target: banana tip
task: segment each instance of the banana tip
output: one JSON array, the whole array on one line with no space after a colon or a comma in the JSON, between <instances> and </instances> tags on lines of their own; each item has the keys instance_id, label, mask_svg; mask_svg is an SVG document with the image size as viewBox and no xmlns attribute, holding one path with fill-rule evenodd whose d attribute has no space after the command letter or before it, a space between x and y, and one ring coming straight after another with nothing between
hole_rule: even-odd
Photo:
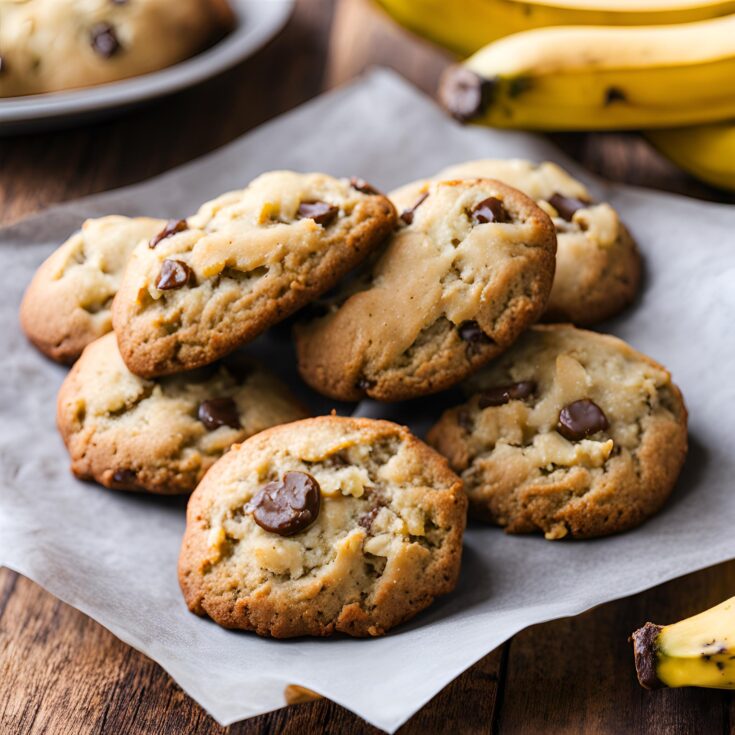
<instances>
[{"instance_id":1,"label":"banana tip","mask_svg":"<svg viewBox=\"0 0 735 735\"><path fill-rule=\"evenodd\" d=\"M439 83L438 97L441 104L453 117L462 122L466 122L483 114L489 103L493 85L492 81L484 78L462 65L453 65L444 72Z\"/></svg>"},{"instance_id":2,"label":"banana tip","mask_svg":"<svg viewBox=\"0 0 735 735\"><path fill-rule=\"evenodd\" d=\"M636 670L639 682L645 689L656 689L664 686L658 677L656 670L657 658L657 651L656 640L663 626L647 622L643 627L635 631L631 636L634 647L634 657Z\"/></svg>"}]
</instances>

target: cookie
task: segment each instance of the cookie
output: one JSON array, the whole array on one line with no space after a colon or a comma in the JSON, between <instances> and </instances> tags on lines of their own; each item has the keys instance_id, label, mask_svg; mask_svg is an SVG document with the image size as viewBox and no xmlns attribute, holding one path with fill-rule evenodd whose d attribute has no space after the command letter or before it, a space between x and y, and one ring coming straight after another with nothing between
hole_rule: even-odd
<instances>
[{"instance_id":1,"label":"cookie","mask_svg":"<svg viewBox=\"0 0 735 735\"><path fill-rule=\"evenodd\" d=\"M295 330L300 374L310 386L332 398L357 401L365 396L386 401L406 399L439 391L459 381L506 349L520 333L539 317L546 305L554 273L555 233L550 218L525 195L495 180L431 181L417 184L390 195L401 215L402 224L370 272L350 284L326 315L298 326Z\"/></svg>"},{"instance_id":2,"label":"cookie","mask_svg":"<svg viewBox=\"0 0 735 735\"><path fill-rule=\"evenodd\" d=\"M449 459L450 466L463 477L473 516L504 526L509 533L543 532L547 539L582 538L607 535L635 527L661 508L675 484L687 452L687 414L681 394L666 369L619 339L563 325L534 326L501 358L466 382L472 396L466 404L447 411L429 433L429 442Z\"/></svg>"},{"instance_id":3,"label":"cookie","mask_svg":"<svg viewBox=\"0 0 735 735\"><path fill-rule=\"evenodd\" d=\"M617 314L633 301L639 288L641 276L641 259L637 246L616 212L609 204L593 202L586 188L555 163L545 162L537 165L521 159L501 160L488 159L469 162L445 169L437 175L437 179L488 177L497 179L524 192L551 216L557 231L557 253L555 278L544 319L548 321L569 321L582 326L594 324Z\"/></svg>"},{"instance_id":4,"label":"cookie","mask_svg":"<svg viewBox=\"0 0 735 735\"><path fill-rule=\"evenodd\" d=\"M113 307L113 321L123 359L133 372L147 378L206 365L250 340L335 285L338 280L379 245L393 229L396 215L392 204L361 180L345 181L325 175L279 171L261 175L243 190L231 192L207 203L178 230L150 244L142 244L135 248Z\"/></svg>"},{"instance_id":5,"label":"cookie","mask_svg":"<svg viewBox=\"0 0 735 735\"><path fill-rule=\"evenodd\" d=\"M355 636L378 636L427 607L436 596L452 591L458 578L467 501L458 477L448 469L446 461L403 427L384 421L326 416L268 429L230 451L211 469L189 500L186 529L179 561L179 580L189 610L209 617L224 627L242 629L277 638L305 635L324 636L340 632Z\"/></svg>"},{"instance_id":6,"label":"cookie","mask_svg":"<svg viewBox=\"0 0 735 735\"><path fill-rule=\"evenodd\" d=\"M192 372L154 380L143 379L129 372L119 354L114 334L110 333L89 345L64 381L58 396L57 423L72 460L71 469L78 478L94 480L109 488L167 494L191 492L210 466L233 445L271 426L304 418L307 414L282 383L253 363L233 356L223 363Z\"/></svg>"},{"instance_id":7,"label":"cookie","mask_svg":"<svg viewBox=\"0 0 735 735\"><path fill-rule=\"evenodd\" d=\"M0 97L17 96L52 92L101 84L155 71L184 60L220 37L235 24L233 13L225 0L52 0L0 0Z\"/></svg>"},{"instance_id":8,"label":"cookie","mask_svg":"<svg viewBox=\"0 0 735 735\"><path fill-rule=\"evenodd\" d=\"M63 363L74 362L87 345L111 330L111 302L118 288L130 254L139 242L153 237L167 224L163 220L114 216L86 220L80 231L74 234L39 267L25 293L20 310L21 325L27 336L37 348L51 358Z\"/></svg>"}]
</instances>

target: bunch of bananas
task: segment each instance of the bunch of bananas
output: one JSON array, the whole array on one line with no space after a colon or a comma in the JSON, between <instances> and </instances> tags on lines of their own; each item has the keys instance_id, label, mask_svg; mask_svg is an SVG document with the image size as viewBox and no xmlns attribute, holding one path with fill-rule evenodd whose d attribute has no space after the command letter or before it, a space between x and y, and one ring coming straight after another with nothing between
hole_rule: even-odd
<instances>
[{"instance_id":1,"label":"bunch of bananas","mask_svg":"<svg viewBox=\"0 0 735 735\"><path fill-rule=\"evenodd\" d=\"M378 0L400 23L461 54L473 52L467 60L446 70L439 88L439 100L457 119L499 127L550 130L644 129L653 144L683 168L711 184L735 190L735 0L451 0Z\"/></svg>"}]
</instances>

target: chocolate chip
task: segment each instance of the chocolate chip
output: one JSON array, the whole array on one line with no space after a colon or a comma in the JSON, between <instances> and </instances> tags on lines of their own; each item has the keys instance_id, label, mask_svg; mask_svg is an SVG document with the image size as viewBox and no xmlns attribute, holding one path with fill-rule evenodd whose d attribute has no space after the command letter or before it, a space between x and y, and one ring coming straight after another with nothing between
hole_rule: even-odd
<instances>
[{"instance_id":1,"label":"chocolate chip","mask_svg":"<svg viewBox=\"0 0 735 735\"><path fill-rule=\"evenodd\" d=\"M521 381L510 385L490 388L482 392L478 400L478 405L480 409L504 405L513 400L522 400L532 395L536 390L536 383L533 381Z\"/></svg>"},{"instance_id":2,"label":"chocolate chip","mask_svg":"<svg viewBox=\"0 0 735 735\"><path fill-rule=\"evenodd\" d=\"M411 207L405 210L401 213L400 218L406 225L411 225L414 219L414 214L416 210L429 196L428 192L423 193Z\"/></svg>"},{"instance_id":3,"label":"chocolate chip","mask_svg":"<svg viewBox=\"0 0 735 735\"><path fill-rule=\"evenodd\" d=\"M355 189L365 194L372 195L381 195L381 192L379 191L370 184L363 179L358 177L352 177L350 180L350 185Z\"/></svg>"},{"instance_id":4,"label":"chocolate chip","mask_svg":"<svg viewBox=\"0 0 735 735\"><path fill-rule=\"evenodd\" d=\"M250 506L253 510L253 518L257 524L267 531L284 536L289 536L304 530L316 520L320 510L321 494L319 484L315 478L308 473L293 471L285 473L282 480L271 482L264 486L251 502Z\"/></svg>"},{"instance_id":5,"label":"chocolate chip","mask_svg":"<svg viewBox=\"0 0 735 735\"><path fill-rule=\"evenodd\" d=\"M338 207L329 204L321 201L313 201L311 202L301 202L298 209L298 214L299 218L308 218L314 220L318 225L327 226L337 217L339 211Z\"/></svg>"},{"instance_id":6,"label":"chocolate chip","mask_svg":"<svg viewBox=\"0 0 735 735\"><path fill-rule=\"evenodd\" d=\"M92 48L101 56L105 58L111 57L119 51L121 47L113 26L105 22L94 24L90 31L90 36Z\"/></svg>"},{"instance_id":7,"label":"chocolate chip","mask_svg":"<svg viewBox=\"0 0 735 735\"><path fill-rule=\"evenodd\" d=\"M559 415L557 430L561 435L571 441L577 441L585 438L599 431L607 429L609 425L606 416L600 407L589 399L582 399L571 403L563 408Z\"/></svg>"},{"instance_id":8,"label":"chocolate chip","mask_svg":"<svg viewBox=\"0 0 735 735\"><path fill-rule=\"evenodd\" d=\"M112 482L117 485L129 487L136 484L137 474L134 470L126 469L118 469L113 472L112 478Z\"/></svg>"},{"instance_id":9,"label":"chocolate chip","mask_svg":"<svg viewBox=\"0 0 735 735\"><path fill-rule=\"evenodd\" d=\"M375 382L364 377L360 377L355 383L355 387L360 390L367 390L375 386Z\"/></svg>"},{"instance_id":10,"label":"chocolate chip","mask_svg":"<svg viewBox=\"0 0 735 735\"><path fill-rule=\"evenodd\" d=\"M4 58L4 57L0 56L0 74L4 74L7 70L7 63Z\"/></svg>"},{"instance_id":11,"label":"chocolate chip","mask_svg":"<svg viewBox=\"0 0 735 735\"><path fill-rule=\"evenodd\" d=\"M458 332L461 339L468 343L466 351L468 357L472 357L478 353L482 345L490 344L494 341L484 333L476 321L464 321L458 327Z\"/></svg>"},{"instance_id":12,"label":"chocolate chip","mask_svg":"<svg viewBox=\"0 0 735 735\"><path fill-rule=\"evenodd\" d=\"M480 224L496 222L497 223L506 223L511 220L501 201L494 197L489 197L477 204L470 214L470 217L474 224Z\"/></svg>"},{"instance_id":13,"label":"chocolate chip","mask_svg":"<svg viewBox=\"0 0 735 735\"><path fill-rule=\"evenodd\" d=\"M549 198L548 203L555 208L561 218L571 222L575 212L588 206L591 203L574 197L567 197L559 193L555 193Z\"/></svg>"},{"instance_id":14,"label":"chocolate chip","mask_svg":"<svg viewBox=\"0 0 735 735\"><path fill-rule=\"evenodd\" d=\"M371 529L372 524L380 510L381 506L377 506L362 515L358 519L358 525L364 528L368 531Z\"/></svg>"},{"instance_id":15,"label":"chocolate chip","mask_svg":"<svg viewBox=\"0 0 735 735\"><path fill-rule=\"evenodd\" d=\"M157 280L155 286L160 290L172 290L181 288L190 283L193 279L193 271L187 264L182 261L173 259L164 260Z\"/></svg>"},{"instance_id":16,"label":"chocolate chip","mask_svg":"<svg viewBox=\"0 0 735 735\"><path fill-rule=\"evenodd\" d=\"M620 89L616 87L608 87L605 92L604 105L608 106L615 102L623 102L627 100L625 93Z\"/></svg>"},{"instance_id":17,"label":"chocolate chip","mask_svg":"<svg viewBox=\"0 0 735 735\"><path fill-rule=\"evenodd\" d=\"M188 229L188 224L186 219L174 220L172 219L167 222L164 228L149 241L149 247L154 248L163 240L177 233Z\"/></svg>"},{"instance_id":18,"label":"chocolate chip","mask_svg":"<svg viewBox=\"0 0 735 735\"><path fill-rule=\"evenodd\" d=\"M457 119L462 122L466 122L483 114L489 105L494 85L492 81L485 79L479 75L463 66L457 65L449 68L444 74L441 81L439 91L439 99L443 106Z\"/></svg>"},{"instance_id":19,"label":"chocolate chip","mask_svg":"<svg viewBox=\"0 0 735 735\"><path fill-rule=\"evenodd\" d=\"M241 428L238 410L235 401L230 397L209 399L201 402L198 409L198 418L209 431L214 430L222 426L227 426L237 429Z\"/></svg>"}]
</instances>

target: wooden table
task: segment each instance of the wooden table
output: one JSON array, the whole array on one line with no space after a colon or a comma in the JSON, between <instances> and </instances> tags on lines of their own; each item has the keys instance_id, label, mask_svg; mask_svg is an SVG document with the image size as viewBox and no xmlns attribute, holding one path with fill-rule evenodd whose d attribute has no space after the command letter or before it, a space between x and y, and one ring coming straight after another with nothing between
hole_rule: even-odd
<instances>
[{"instance_id":1,"label":"wooden table","mask_svg":"<svg viewBox=\"0 0 735 735\"><path fill-rule=\"evenodd\" d=\"M141 180L203 154L375 64L393 66L430 95L448 58L436 49L404 33L365 0L301 0L285 32L252 59L217 80L109 121L70 130L0 140L0 216L5 224L54 203ZM532 627L493 652L449 686L403 727L400 733L635 733L732 733L735 714L732 697L726 692L700 690L642 691L635 681L627 635L648 619L666 624L732 596L735 585L735 561L686 577L631 598L608 604L577 617ZM108 631L17 574L0 569L0 733L124 733L128 735L238 733L375 733L379 732L337 705L325 700L297 705L223 729L186 696L159 666L113 637ZM611 179L726 201L734 199L698 183L668 164L635 134L553 136L559 146L590 169Z\"/></svg>"}]
</instances>

